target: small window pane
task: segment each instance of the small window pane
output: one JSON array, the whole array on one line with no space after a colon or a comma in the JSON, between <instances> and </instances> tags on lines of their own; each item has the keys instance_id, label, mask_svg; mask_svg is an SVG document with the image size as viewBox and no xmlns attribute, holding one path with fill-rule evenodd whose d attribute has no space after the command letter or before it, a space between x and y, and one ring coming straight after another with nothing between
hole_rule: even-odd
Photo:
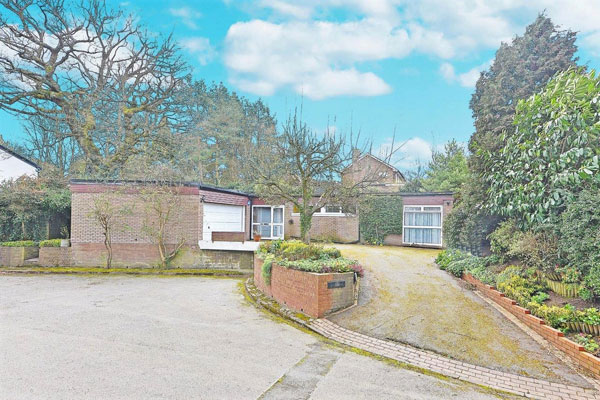
<instances>
[{"instance_id":1,"label":"small window pane","mask_svg":"<svg viewBox=\"0 0 600 400\"><path fill-rule=\"evenodd\" d=\"M342 207L340 206L326 206L325 208L325 212L328 213L341 213L342 211Z\"/></svg>"},{"instance_id":2,"label":"small window pane","mask_svg":"<svg viewBox=\"0 0 600 400\"><path fill-rule=\"evenodd\" d=\"M416 207L412 206L406 206L405 209L405 211L421 211L421 207L420 206Z\"/></svg>"},{"instance_id":3,"label":"small window pane","mask_svg":"<svg viewBox=\"0 0 600 400\"><path fill-rule=\"evenodd\" d=\"M423 211L434 211L438 212L440 211L440 207L425 207L424 206Z\"/></svg>"},{"instance_id":4,"label":"small window pane","mask_svg":"<svg viewBox=\"0 0 600 400\"><path fill-rule=\"evenodd\" d=\"M283 226L281 225L273 225L273 237L278 238L283 238Z\"/></svg>"},{"instance_id":5,"label":"small window pane","mask_svg":"<svg viewBox=\"0 0 600 400\"><path fill-rule=\"evenodd\" d=\"M274 208L273 211L273 223L282 223L283 221L283 209L281 208Z\"/></svg>"}]
</instances>

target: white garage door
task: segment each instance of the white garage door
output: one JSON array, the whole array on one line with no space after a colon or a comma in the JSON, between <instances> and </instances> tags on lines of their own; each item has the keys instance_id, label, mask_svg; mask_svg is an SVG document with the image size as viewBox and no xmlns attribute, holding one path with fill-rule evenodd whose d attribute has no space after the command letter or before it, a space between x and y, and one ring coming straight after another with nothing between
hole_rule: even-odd
<instances>
[{"instance_id":1,"label":"white garage door","mask_svg":"<svg viewBox=\"0 0 600 400\"><path fill-rule=\"evenodd\" d=\"M203 240L210 241L213 231L220 232L244 232L244 206L229 205L209 203L204 203L203 224Z\"/></svg>"}]
</instances>

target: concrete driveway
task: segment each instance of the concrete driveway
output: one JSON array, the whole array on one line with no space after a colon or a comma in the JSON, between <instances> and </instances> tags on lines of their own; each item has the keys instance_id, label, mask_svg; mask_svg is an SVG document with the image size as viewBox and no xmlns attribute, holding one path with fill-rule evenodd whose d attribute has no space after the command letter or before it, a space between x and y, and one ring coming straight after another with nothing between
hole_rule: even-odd
<instances>
[{"instance_id":1,"label":"concrete driveway","mask_svg":"<svg viewBox=\"0 0 600 400\"><path fill-rule=\"evenodd\" d=\"M496 398L494 394L457 381L441 379L404 369L323 343L317 336L306 333L270 317L247 302L240 290L240 280L192 277L180 278L137 277L29 276L0 275L0 398L5 399L255 399L259 397L278 399L410 398L415 399L444 398L479 399Z\"/></svg>"},{"instance_id":2,"label":"concrete driveway","mask_svg":"<svg viewBox=\"0 0 600 400\"><path fill-rule=\"evenodd\" d=\"M494 369L552 381L590 387L589 383L563 362L466 287L464 283L439 268L433 263L438 251L434 250L409 248L350 245L340 247L343 255L360 261L367 270L366 278L362 280L358 307L329 318L334 322L348 329L379 338L397 341L436 352L458 360Z\"/></svg>"}]
</instances>

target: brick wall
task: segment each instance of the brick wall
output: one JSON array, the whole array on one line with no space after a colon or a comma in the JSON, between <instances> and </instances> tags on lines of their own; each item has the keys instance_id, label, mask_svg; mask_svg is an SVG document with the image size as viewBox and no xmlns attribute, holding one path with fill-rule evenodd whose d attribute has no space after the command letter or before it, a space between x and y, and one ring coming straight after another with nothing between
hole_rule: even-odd
<instances>
[{"instance_id":1,"label":"brick wall","mask_svg":"<svg viewBox=\"0 0 600 400\"><path fill-rule=\"evenodd\" d=\"M322 240L343 243L353 243L359 241L359 219L358 215L339 216L325 216L313 215L310 233L313 240ZM285 208L285 220L284 233L286 238L300 238L300 217L296 215L292 215L293 206L289 203Z\"/></svg>"},{"instance_id":2,"label":"brick wall","mask_svg":"<svg viewBox=\"0 0 600 400\"><path fill-rule=\"evenodd\" d=\"M302 312L312 317L319 318L338 310L354 305L354 294L355 288L354 273L341 273L319 274L300 271L282 267L274 263L272 269L270 286L266 285L262 276L262 260L255 256L254 265L254 280L256 287L275 300L293 310ZM345 288L328 288L328 282L333 281L345 281Z\"/></svg>"},{"instance_id":3,"label":"brick wall","mask_svg":"<svg viewBox=\"0 0 600 400\"><path fill-rule=\"evenodd\" d=\"M253 269L253 252L211 250L200 250L196 245L182 248L179 255L171 262L171 267L176 268L242 269ZM132 268L150 268L160 266L160 257L156 244L139 243L135 244L113 244L113 267ZM71 250L72 266L91 267L101 267L106 265L106 249L102 243L73 243Z\"/></svg>"},{"instance_id":4,"label":"brick wall","mask_svg":"<svg viewBox=\"0 0 600 400\"><path fill-rule=\"evenodd\" d=\"M503 294L492 287L481 282L469 274L464 274L463 279L477 287L479 291L498 304L515 316L522 322L547 340L557 348L565 353L579 365L600 378L600 359L585 351L582 346L564 337L563 333L549 326L541 319L530 314L530 311L517 305L515 301L508 298Z\"/></svg>"},{"instance_id":5,"label":"brick wall","mask_svg":"<svg viewBox=\"0 0 600 400\"><path fill-rule=\"evenodd\" d=\"M38 257L39 247L6 247L0 246L0 266L14 267L18 266L22 266L25 264L25 260Z\"/></svg>"},{"instance_id":6,"label":"brick wall","mask_svg":"<svg viewBox=\"0 0 600 400\"><path fill-rule=\"evenodd\" d=\"M44 267L69 266L73 266L73 261L71 255L71 247L41 247L39 251L39 265Z\"/></svg>"},{"instance_id":7,"label":"brick wall","mask_svg":"<svg viewBox=\"0 0 600 400\"><path fill-rule=\"evenodd\" d=\"M84 185L90 186L89 191L85 192L72 186L71 242L75 244L84 243L103 243L104 239L102 228L92 215L94 208L95 201L106 201L117 207L119 211L116 215L117 222L112 230L112 243L152 243L152 239L142 230L146 221L148 225L157 224L156 213L148 210L149 204L137 193L109 191L100 192L97 185ZM166 229L166 243L176 244L183 237L188 245L196 245L201 233L201 228L198 224L198 215L201 214L198 194L186 192L179 195L177 200L178 204L173 210Z\"/></svg>"}]
</instances>

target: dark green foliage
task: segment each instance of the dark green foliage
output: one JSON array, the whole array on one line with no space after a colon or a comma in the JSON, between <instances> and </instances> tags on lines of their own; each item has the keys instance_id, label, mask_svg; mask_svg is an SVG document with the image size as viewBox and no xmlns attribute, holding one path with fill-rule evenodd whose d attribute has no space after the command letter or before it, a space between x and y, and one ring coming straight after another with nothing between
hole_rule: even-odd
<instances>
[{"instance_id":1,"label":"dark green foliage","mask_svg":"<svg viewBox=\"0 0 600 400\"><path fill-rule=\"evenodd\" d=\"M489 70L483 72L476 84L476 90L472 97L470 104L475 121L476 133L471 137L469 148L475 156L474 165L478 173L485 170L485 164L479 164L478 152L482 150L491 152L499 150L504 144L501 136L505 131L509 136L514 132L513 119L515 108L519 100L527 98L544 86L553 75L576 65L576 33L571 31L559 31L549 18L542 14L527 28L524 35L515 37L510 44L504 42L497 52L494 61Z\"/></svg>"},{"instance_id":2,"label":"dark green foliage","mask_svg":"<svg viewBox=\"0 0 600 400\"><path fill-rule=\"evenodd\" d=\"M561 257L567 264L576 268L585 276L591 271L593 267L600 265L600 223L599 190L595 188L589 188L582 191L577 198L568 205L566 211L562 214L559 230L560 238L558 244Z\"/></svg>"},{"instance_id":3,"label":"dark green foliage","mask_svg":"<svg viewBox=\"0 0 600 400\"><path fill-rule=\"evenodd\" d=\"M359 227L361 240L370 244L382 244L386 235L391 234L402 234L402 213L403 205L401 196L387 195L365 195L360 198L359 205L360 224Z\"/></svg>"},{"instance_id":4,"label":"dark green foliage","mask_svg":"<svg viewBox=\"0 0 600 400\"><path fill-rule=\"evenodd\" d=\"M559 74L539 93L518 104L515 120L518 132L507 138L505 145L500 151L486 154L490 167L484 176L489 186L489 207L492 212L515 218L522 228L530 229L552 222L560 214L579 191L591 182L600 182L599 166L600 144L600 78L596 77L594 72L584 73L578 69L572 69Z\"/></svg>"},{"instance_id":5,"label":"dark green foliage","mask_svg":"<svg viewBox=\"0 0 600 400\"><path fill-rule=\"evenodd\" d=\"M584 286L580 291L579 295L585 300L588 300L600 298L600 264L593 266L585 277L583 281Z\"/></svg>"},{"instance_id":6,"label":"dark green foliage","mask_svg":"<svg viewBox=\"0 0 600 400\"><path fill-rule=\"evenodd\" d=\"M0 239L5 241L30 239L38 241L48 239L48 224L51 219L63 220L67 226L70 219L70 212L71 196L65 179L49 166L41 174L39 178L23 177L15 181L8 181L0 184Z\"/></svg>"},{"instance_id":7,"label":"dark green foliage","mask_svg":"<svg viewBox=\"0 0 600 400\"><path fill-rule=\"evenodd\" d=\"M469 175L468 170L467 159L464 148L457 143L454 138L445 145L444 150L440 151L434 150L432 153L432 159L428 166L427 175L422 181L422 185L425 191L458 191L467 180Z\"/></svg>"},{"instance_id":8,"label":"dark green foliage","mask_svg":"<svg viewBox=\"0 0 600 400\"><path fill-rule=\"evenodd\" d=\"M462 188L460 192L455 195L456 201L453 209L444 219L444 234L445 240L448 246L467 250L478 255L482 252L482 248L487 244L487 237L494 229L499 221L499 217L488 214L483 207L485 200L484 193L481 192L481 186L476 176L471 174L469 178Z\"/></svg>"}]
</instances>

